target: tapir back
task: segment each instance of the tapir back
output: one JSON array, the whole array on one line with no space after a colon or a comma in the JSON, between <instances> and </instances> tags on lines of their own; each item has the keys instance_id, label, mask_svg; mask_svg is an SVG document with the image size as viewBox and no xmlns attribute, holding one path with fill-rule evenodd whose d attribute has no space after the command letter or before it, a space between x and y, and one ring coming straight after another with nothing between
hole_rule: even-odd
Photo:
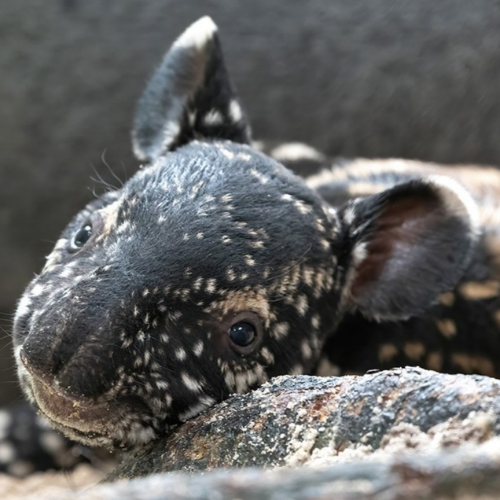
<instances>
[{"instance_id":1,"label":"tapir back","mask_svg":"<svg viewBox=\"0 0 500 500\"><path fill-rule=\"evenodd\" d=\"M308 185L316 190L332 206L338 207L350 200L373 195L402 182L423 177L439 175L457 181L465 187L477 204L480 230L478 243L468 266L456 286L439 296L437 303L421 316L398 322L382 322L370 321L358 313L348 314L341 323L335 334L327 343L318 370L320 374L361 373L374 368L385 369L395 366L416 365L437 371L475 373L500 377L500 172L494 168L455 165L449 166L399 159L377 160L362 159L350 160L329 160L318 154L313 169L315 173L307 178Z\"/></svg>"}]
</instances>

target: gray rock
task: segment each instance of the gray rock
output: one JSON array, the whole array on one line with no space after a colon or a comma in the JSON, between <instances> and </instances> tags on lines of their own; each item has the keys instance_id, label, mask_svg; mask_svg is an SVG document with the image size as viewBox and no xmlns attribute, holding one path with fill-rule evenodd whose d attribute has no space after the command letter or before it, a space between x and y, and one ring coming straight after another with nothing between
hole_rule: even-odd
<instances>
[{"instance_id":1,"label":"gray rock","mask_svg":"<svg viewBox=\"0 0 500 500\"><path fill-rule=\"evenodd\" d=\"M398 457L376 462L338 464L321 470L309 469L290 469L270 471L252 469L208 473L204 475L172 474L161 474L142 479L101 486L79 497L83 500L140 499L154 500L158 499L181 500L229 500L233 499L250 500L314 500L322 499L349 500L365 499L386 500L480 499L497 497L500 486L500 474L499 455L493 446L475 449L466 448L454 453L442 452L429 455Z\"/></svg>"},{"instance_id":2,"label":"gray rock","mask_svg":"<svg viewBox=\"0 0 500 500\"><path fill-rule=\"evenodd\" d=\"M126 479L167 471L198 471L232 467L268 467L324 464L361 458L374 454L385 457L408 450L438 450L467 442L479 443L500 434L500 381L486 377L465 375L447 375L409 367L373 373L358 377L324 378L302 376L277 378L252 393L235 396L179 427L163 439L126 458L109 479Z\"/></svg>"},{"instance_id":3,"label":"gray rock","mask_svg":"<svg viewBox=\"0 0 500 500\"><path fill-rule=\"evenodd\" d=\"M281 377L251 394L236 396L180 427L168 437L136 455L128 457L110 479L133 478L100 485L78 493L78 499L211 500L313 500L330 498L351 500L371 498L377 500L456 499L496 498L500 485L500 382L486 377L463 375L444 375L415 368L408 368L367 374L361 377L326 378L305 377ZM43 489L32 495L22 496L23 500L46 498L68 498L69 491L53 490L47 484L47 495ZM199 472L219 467L234 467L230 470ZM185 472L152 472L180 470Z\"/></svg>"}]
</instances>

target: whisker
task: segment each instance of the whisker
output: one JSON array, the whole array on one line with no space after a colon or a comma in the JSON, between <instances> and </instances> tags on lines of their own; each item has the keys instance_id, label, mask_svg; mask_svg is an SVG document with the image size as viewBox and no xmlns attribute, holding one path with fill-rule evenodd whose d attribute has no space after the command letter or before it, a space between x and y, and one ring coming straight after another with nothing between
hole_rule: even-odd
<instances>
[{"instance_id":1,"label":"whisker","mask_svg":"<svg viewBox=\"0 0 500 500\"><path fill-rule=\"evenodd\" d=\"M103 178L94 165L91 163L90 165L94 172L97 178L97 179L91 176L90 179L97 184L99 184L106 188L107 192L116 191L118 188L105 180Z\"/></svg>"},{"instance_id":2,"label":"whisker","mask_svg":"<svg viewBox=\"0 0 500 500\"><path fill-rule=\"evenodd\" d=\"M106 150L107 149L105 149L102 154L101 159L104 164L108 169L111 175L120 183L120 187L123 187L124 183L124 181L118 177L111 167L107 162L105 158Z\"/></svg>"}]
</instances>

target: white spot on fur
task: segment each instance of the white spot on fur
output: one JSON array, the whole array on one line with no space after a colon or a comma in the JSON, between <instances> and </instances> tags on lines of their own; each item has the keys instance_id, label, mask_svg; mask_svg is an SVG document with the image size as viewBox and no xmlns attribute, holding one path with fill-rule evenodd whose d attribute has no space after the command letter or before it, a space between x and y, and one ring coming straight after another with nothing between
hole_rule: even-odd
<instances>
[{"instance_id":1,"label":"white spot on fur","mask_svg":"<svg viewBox=\"0 0 500 500\"><path fill-rule=\"evenodd\" d=\"M242 160L245 161L250 161L252 156L246 153L238 153L237 156L237 158Z\"/></svg>"},{"instance_id":2,"label":"white spot on fur","mask_svg":"<svg viewBox=\"0 0 500 500\"><path fill-rule=\"evenodd\" d=\"M169 388L169 384L166 381L162 380L158 380L155 382L158 389L162 390L166 390Z\"/></svg>"},{"instance_id":3,"label":"white spot on fur","mask_svg":"<svg viewBox=\"0 0 500 500\"><path fill-rule=\"evenodd\" d=\"M274 362L274 356L271 352L267 347L263 347L260 352L262 356L269 365L273 364Z\"/></svg>"},{"instance_id":4,"label":"white spot on fur","mask_svg":"<svg viewBox=\"0 0 500 500\"><path fill-rule=\"evenodd\" d=\"M196 342L193 348L193 353L198 357L200 357L204 349L204 345L202 341L197 341L199 342Z\"/></svg>"},{"instance_id":5,"label":"white spot on fur","mask_svg":"<svg viewBox=\"0 0 500 500\"><path fill-rule=\"evenodd\" d=\"M311 318L311 324L314 329L319 329L321 321L320 322L320 318L318 314L314 314Z\"/></svg>"},{"instance_id":6,"label":"white spot on fur","mask_svg":"<svg viewBox=\"0 0 500 500\"><path fill-rule=\"evenodd\" d=\"M255 265L255 261L252 257L251 255L246 255L245 258L245 263L249 266L253 266Z\"/></svg>"},{"instance_id":7,"label":"white spot on fur","mask_svg":"<svg viewBox=\"0 0 500 500\"><path fill-rule=\"evenodd\" d=\"M264 242L260 240L256 240L258 241L254 241L248 242L248 245L256 249L260 249L264 248Z\"/></svg>"},{"instance_id":8,"label":"white spot on fur","mask_svg":"<svg viewBox=\"0 0 500 500\"><path fill-rule=\"evenodd\" d=\"M220 146L219 149L224 156L229 159L233 159L235 155L233 155L235 154L226 148L222 146Z\"/></svg>"},{"instance_id":9,"label":"white spot on fur","mask_svg":"<svg viewBox=\"0 0 500 500\"><path fill-rule=\"evenodd\" d=\"M362 242L355 245L355 246L352 252L353 260L353 262L355 266L359 265L363 260L365 260L368 254L367 249L367 244L366 242Z\"/></svg>"},{"instance_id":10,"label":"white spot on fur","mask_svg":"<svg viewBox=\"0 0 500 500\"><path fill-rule=\"evenodd\" d=\"M192 406L187 410L179 415L179 418L182 422L192 418L200 413L204 410L212 406L216 403L216 400L207 396L200 398L200 402Z\"/></svg>"},{"instance_id":11,"label":"white spot on fur","mask_svg":"<svg viewBox=\"0 0 500 500\"><path fill-rule=\"evenodd\" d=\"M249 387L255 384L256 382L263 383L267 380L267 376L264 371L263 366L258 365L253 368L255 369L235 374L236 392L243 393L247 391Z\"/></svg>"},{"instance_id":12,"label":"white spot on fur","mask_svg":"<svg viewBox=\"0 0 500 500\"><path fill-rule=\"evenodd\" d=\"M209 126L218 125L222 124L224 120L222 114L216 109L212 109L204 116L203 120L204 124Z\"/></svg>"},{"instance_id":13,"label":"white spot on fur","mask_svg":"<svg viewBox=\"0 0 500 500\"><path fill-rule=\"evenodd\" d=\"M68 278L73 274L73 270L71 268L67 267L58 275L62 278Z\"/></svg>"},{"instance_id":14,"label":"white spot on fur","mask_svg":"<svg viewBox=\"0 0 500 500\"><path fill-rule=\"evenodd\" d=\"M284 143L270 151L270 156L281 162L290 161L306 160L315 161L320 161L324 160L324 156L320 152L309 146L303 143L298 142Z\"/></svg>"},{"instance_id":15,"label":"white spot on fur","mask_svg":"<svg viewBox=\"0 0 500 500\"><path fill-rule=\"evenodd\" d=\"M293 203L299 212L300 213L304 215L312 212L312 207L308 205L307 205L301 200L295 200Z\"/></svg>"},{"instance_id":16,"label":"white spot on fur","mask_svg":"<svg viewBox=\"0 0 500 500\"><path fill-rule=\"evenodd\" d=\"M303 356L306 360L309 360L311 358L312 354L312 350L307 339L304 339L301 344L301 352Z\"/></svg>"},{"instance_id":17,"label":"white spot on fur","mask_svg":"<svg viewBox=\"0 0 500 500\"><path fill-rule=\"evenodd\" d=\"M320 244L324 250L328 250L330 249L330 245L329 241L323 238L320 239Z\"/></svg>"},{"instance_id":18,"label":"white spot on fur","mask_svg":"<svg viewBox=\"0 0 500 500\"><path fill-rule=\"evenodd\" d=\"M249 174L251 175L259 181L263 185L268 183L269 182L269 178L261 173L255 169L254 170L253 168L249 170Z\"/></svg>"},{"instance_id":19,"label":"white spot on fur","mask_svg":"<svg viewBox=\"0 0 500 500\"><path fill-rule=\"evenodd\" d=\"M121 224L118 227L116 231L117 234L121 234L127 232L131 227L131 225L130 221L126 220ZM157 221L160 222L160 221L161 220Z\"/></svg>"},{"instance_id":20,"label":"white spot on fur","mask_svg":"<svg viewBox=\"0 0 500 500\"><path fill-rule=\"evenodd\" d=\"M202 386L200 382L191 377L187 372L182 372L181 377L184 384L188 389L194 392L199 392L202 390Z\"/></svg>"},{"instance_id":21,"label":"white spot on fur","mask_svg":"<svg viewBox=\"0 0 500 500\"><path fill-rule=\"evenodd\" d=\"M236 100L232 100L229 107L229 114L233 122L237 122L241 120L243 115L241 107L237 101Z\"/></svg>"},{"instance_id":22,"label":"white spot on fur","mask_svg":"<svg viewBox=\"0 0 500 500\"><path fill-rule=\"evenodd\" d=\"M132 343L132 339L131 338L127 338L123 340L122 345L122 349L128 349Z\"/></svg>"},{"instance_id":23,"label":"white spot on fur","mask_svg":"<svg viewBox=\"0 0 500 500\"><path fill-rule=\"evenodd\" d=\"M302 317L304 317L307 312L309 307L308 305L307 296L303 294L297 297L296 301L295 306L297 310Z\"/></svg>"},{"instance_id":24,"label":"white spot on fur","mask_svg":"<svg viewBox=\"0 0 500 500\"><path fill-rule=\"evenodd\" d=\"M274 327L272 331L272 335L275 339L280 340L286 337L289 333L289 331L290 327L288 323L283 322L281 323L277 323Z\"/></svg>"},{"instance_id":25,"label":"white spot on fur","mask_svg":"<svg viewBox=\"0 0 500 500\"><path fill-rule=\"evenodd\" d=\"M208 279L206 285L205 289L207 293L214 293L216 289L216 280L212 278L210 279Z\"/></svg>"},{"instance_id":26,"label":"white spot on fur","mask_svg":"<svg viewBox=\"0 0 500 500\"><path fill-rule=\"evenodd\" d=\"M355 211L353 207L348 207L350 208L347 208L344 214L344 220L348 225L352 224L355 218Z\"/></svg>"},{"instance_id":27,"label":"white spot on fur","mask_svg":"<svg viewBox=\"0 0 500 500\"><path fill-rule=\"evenodd\" d=\"M203 282L203 277L198 277L194 282L192 287L194 291L198 291L201 287Z\"/></svg>"},{"instance_id":28,"label":"white spot on fur","mask_svg":"<svg viewBox=\"0 0 500 500\"><path fill-rule=\"evenodd\" d=\"M175 353L176 358L180 361L184 361L186 359L187 355L186 351L182 348L180 348L176 350Z\"/></svg>"}]
</instances>

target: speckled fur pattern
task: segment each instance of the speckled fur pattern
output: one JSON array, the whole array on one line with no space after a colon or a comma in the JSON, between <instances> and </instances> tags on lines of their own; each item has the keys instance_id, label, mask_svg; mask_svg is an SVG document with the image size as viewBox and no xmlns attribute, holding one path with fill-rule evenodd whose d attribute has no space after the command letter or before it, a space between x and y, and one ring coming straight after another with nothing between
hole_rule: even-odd
<instances>
[{"instance_id":1,"label":"speckled fur pattern","mask_svg":"<svg viewBox=\"0 0 500 500\"><path fill-rule=\"evenodd\" d=\"M323 158L314 165L314 174L307 179L308 184L319 192L322 197L334 206L343 204L348 199L372 195L396 183L424 176L439 175L456 180L467 188L478 208L477 216L480 227L480 235L471 260L456 286L438 296L434 304L423 313L406 321L390 322L374 322L356 312L346 316L337 329L334 336L325 344L319 368L320 375L362 373L373 368L386 369L394 366L415 365L450 373L475 373L500 378L500 300L499 234L500 214L497 203L500 198L500 176L497 169L464 165L448 166L396 159L380 160L329 161Z\"/></svg>"},{"instance_id":2,"label":"speckled fur pattern","mask_svg":"<svg viewBox=\"0 0 500 500\"><path fill-rule=\"evenodd\" d=\"M173 44L139 101L133 132L134 152L146 164L121 189L107 193L87 206L65 229L40 275L33 280L18 303L14 329L15 354L21 384L30 402L57 428L73 439L91 445L138 447L165 433L170 426L189 419L232 394L247 392L279 374L343 373L409 362L441 369L498 374L494 337L498 332L496 305L495 226L496 211L485 221L482 188L500 181L495 171L486 170L471 193L465 188L470 171L409 162L345 161L331 162L309 147L297 144L275 147L267 154L251 143L249 123L226 74L215 24L205 17L193 25ZM255 337L244 348L235 344L227 332L241 321L254 327ZM468 351L452 351L456 338L460 349L476 343L475 329L487 320L489 328L480 334L485 343L471 359ZM285 166L300 172L316 170L306 183ZM475 310L460 323L464 299ZM74 242L84 227L91 234L81 246Z\"/></svg>"}]
</instances>

